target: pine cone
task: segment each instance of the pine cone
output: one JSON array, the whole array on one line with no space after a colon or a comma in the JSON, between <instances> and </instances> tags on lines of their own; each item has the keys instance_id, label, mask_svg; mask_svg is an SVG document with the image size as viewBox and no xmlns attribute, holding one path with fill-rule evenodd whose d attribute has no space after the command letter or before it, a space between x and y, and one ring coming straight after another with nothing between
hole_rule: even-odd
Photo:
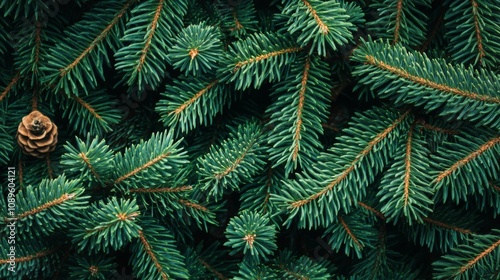
<instances>
[{"instance_id":1,"label":"pine cone","mask_svg":"<svg viewBox=\"0 0 500 280\"><path fill-rule=\"evenodd\" d=\"M53 151L57 142L57 136L58 130L56 125L47 117L37 110L35 110L23 118L18 127L18 131L16 137L19 145L24 153L39 158L43 158L45 154Z\"/></svg>"}]
</instances>

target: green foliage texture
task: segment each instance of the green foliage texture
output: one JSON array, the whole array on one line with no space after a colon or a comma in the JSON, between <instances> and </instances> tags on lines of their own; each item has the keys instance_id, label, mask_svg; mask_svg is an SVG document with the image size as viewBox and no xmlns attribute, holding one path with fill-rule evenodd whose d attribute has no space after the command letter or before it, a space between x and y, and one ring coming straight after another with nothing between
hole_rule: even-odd
<instances>
[{"instance_id":1,"label":"green foliage texture","mask_svg":"<svg viewBox=\"0 0 500 280\"><path fill-rule=\"evenodd\" d=\"M0 0L0 89L0 279L406 279L500 279L500 4L493 0L209 0ZM23 153L17 141L17 131L22 118L37 109L59 127L55 150L38 159Z\"/></svg>"}]
</instances>

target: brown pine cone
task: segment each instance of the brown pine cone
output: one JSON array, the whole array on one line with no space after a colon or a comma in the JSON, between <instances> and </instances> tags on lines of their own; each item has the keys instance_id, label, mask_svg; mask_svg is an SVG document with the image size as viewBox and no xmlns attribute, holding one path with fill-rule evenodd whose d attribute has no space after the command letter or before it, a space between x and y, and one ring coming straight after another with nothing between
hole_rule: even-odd
<instances>
[{"instance_id":1,"label":"brown pine cone","mask_svg":"<svg viewBox=\"0 0 500 280\"><path fill-rule=\"evenodd\" d=\"M39 158L43 158L48 153L53 151L56 145L58 132L57 127L50 119L37 110L35 110L23 118L18 127L18 131L16 137L19 145L24 153Z\"/></svg>"}]
</instances>

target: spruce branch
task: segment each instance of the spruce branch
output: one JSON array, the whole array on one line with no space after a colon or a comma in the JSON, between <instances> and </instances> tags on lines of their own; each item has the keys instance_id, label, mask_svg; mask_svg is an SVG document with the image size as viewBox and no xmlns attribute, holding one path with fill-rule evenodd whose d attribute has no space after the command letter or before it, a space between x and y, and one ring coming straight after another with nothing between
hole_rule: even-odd
<instances>
[{"instance_id":1,"label":"spruce branch","mask_svg":"<svg viewBox=\"0 0 500 280\"><path fill-rule=\"evenodd\" d=\"M231 219L225 233L228 241L223 244L234 249L230 253L232 256L238 252L243 252L246 261L254 261L267 260L268 255L274 255L273 251L277 249L276 240L276 235L277 233L276 226L272 224L268 216L252 212L242 212L241 214Z\"/></svg>"},{"instance_id":2,"label":"spruce branch","mask_svg":"<svg viewBox=\"0 0 500 280\"><path fill-rule=\"evenodd\" d=\"M61 108L63 111L63 117L66 117L73 126L75 131L85 134L88 132L93 135L102 135L106 132L110 132L112 125L119 123L120 119L120 111L115 107L116 101L111 99L107 93L101 90L100 90L88 94L88 95L80 97L77 94L71 93L69 98L65 98L60 103Z\"/></svg>"},{"instance_id":3,"label":"spruce branch","mask_svg":"<svg viewBox=\"0 0 500 280\"><path fill-rule=\"evenodd\" d=\"M366 187L373 181L373 177L381 171L387 164L399 142L398 136L409 128L409 122L413 118L409 111L402 113L380 108L374 108L361 114L357 114L334 146L319 156L316 163L305 177L292 181L285 181L285 187L279 196L275 195L271 198L278 204L285 208L289 215L286 223L289 224L295 216L300 216L299 226L309 228L328 225L334 222L341 208L348 213L351 207L364 196ZM318 209L328 209L327 213L322 214L318 213Z\"/></svg>"},{"instance_id":4,"label":"spruce branch","mask_svg":"<svg viewBox=\"0 0 500 280\"><path fill-rule=\"evenodd\" d=\"M69 143L64 145L66 152L61 158L61 164L65 167L65 171L69 175L84 179L84 181L105 183L111 180L113 157L114 157L113 152L106 143L105 140L99 140L99 137L93 137L88 133L85 140L76 137L76 146Z\"/></svg>"},{"instance_id":5,"label":"spruce branch","mask_svg":"<svg viewBox=\"0 0 500 280\"><path fill-rule=\"evenodd\" d=\"M168 229L158 224L153 218L145 217L140 224L142 229L136 230L136 238L132 241L130 262L132 266L134 276L139 278L164 279L189 279L189 275L184 262L184 257L177 248L175 239Z\"/></svg>"},{"instance_id":6,"label":"spruce branch","mask_svg":"<svg viewBox=\"0 0 500 280\"><path fill-rule=\"evenodd\" d=\"M86 13L81 21L70 27L66 32L67 37L63 40L58 42L56 46L50 50L49 55L50 59L47 64L40 68L43 71L47 71L41 81L52 85L55 92L61 90L69 96L75 94L81 90L87 94L89 89L97 88L98 81L96 74L102 79L104 79L104 70L103 66L104 62L109 63L107 48L115 49L121 45L119 38L120 34L123 30L124 22L127 17L127 13L132 6L135 0L120 1L108 1L99 1L91 12ZM113 14L110 10L116 11Z\"/></svg>"},{"instance_id":7,"label":"spruce branch","mask_svg":"<svg viewBox=\"0 0 500 280\"><path fill-rule=\"evenodd\" d=\"M6 98L9 92L11 91L21 78L21 75L19 70L9 83L2 91L0 94L0 102L5 98Z\"/></svg>"},{"instance_id":8,"label":"spruce branch","mask_svg":"<svg viewBox=\"0 0 500 280\"><path fill-rule=\"evenodd\" d=\"M5 223L13 219L17 225L17 232L22 233L29 232L36 235L43 236L48 235L58 229L67 227L70 220L75 217L78 212L86 208L88 196L83 196L84 191L79 180L68 180L62 175L54 179L49 180L45 179L35 186L29 185L18 192L16 196L16 212L14 218L9 218L4 216L0 222ZM7 214L7 205L1 203L2 210L1 213Z\"/></svg>"},{"instance_id":9,"label":"spruce branch","mask_svg":"<svg viewBox=\"0 0 500 280\"><path fill-rule=\"evenodd\" d=\"M121 82L125 83L129 86L137 86L140 92L148 86L154 89L158 88L162 80L166 75L166 65L169 49L172 45L174 36L181 30L182 24L182 18L187 12L187 0L178 1L168 0L149 0L141 3L132 10L132 15L130 19L127 23L127 28L121 40L125 44L115 53L116 63L115 68L123 74Z\"/></svg>"},{"instance_id":10,"label":"spruce branch","mask_svg":"<svg viewBox=\"0 0 500 280\"><path fill-rule=\"evenodd\" d=\"M287 15L288 19L286 31L292 34L298 33L297 41L303 47L311 43L310 53L315 51L321 56L326 56L328 47L336 51L339 46L346 44L353 37L351 32L352 24L348 20L349 16L346 11L338 1L301 0L302 1L289 1L283 9L282 14Z\"/></svg>"},{"instance_id":11,"label":"spruce branch","mask_svg":"<svg viewBox=\"0 0 500 280\"><path fill-rule=\"evenodd\" d=\"M239 266L238 276L237 274L233 279L236 280L259 279L280 279L275 269L273 269L261 263L245 262L241 262Z\"/></svg>"},{"instance_id":12,"label":"spruce branch","mask_svg":"<svg viewBox=\"0 0 500 280\"><path fill-rule=\"evenodd\" d=\"M183 147L179 147L180 141L174 142L172 131L165 131L160 133L153 133L151 137L148 141L143 141L126 149L124 153L119 153L115 154L114 163L114 183L120 189L129 188L152 187L150 186L165 184L168 179L174 179L176 174L188 163L186 152L182 151Z\"/></svg>"},{"instance_id":13,"label":"spruce branch","mask_svg":"<svg viewBox=\"0 0 500 280\"><path fill-rule=\"evenodd\" d=\"M413 47L418 46L425 40L426 31L428 18L425 12L425 10L431 7L431 0L418 1L412 0L400 0L396 1L386 0L377 0L372 6L377 9L380 16L378 19L369 23L370 30L373 30L377 37L391 40L391 44L401 43L404 45Z\"/></svg>"},{"instance_id":14,"label":"spruce branch","mask_svg":"<svg viewBox=\"0 0 500 280\"><path fill-rule=\"evenodd\" d=\"M292 252L288 250L280 252L278 257L273 262L273 267L276 271L276 273L281 274L281 279L332 279L333 274L332 276L329 272L324 263L317 262L309 257L305 256L298 257L292 254Z\"/></svg>"},{"instance_id":15,"label":"spruce branch","mask_svg":"<svg viewBox=\"0 0 500 280\"><path fill-rule=\"evenodd\" d=\"M460 1L448 0L445 4L450 7L446 10L445 19L445 27L447 31L445 34L449 42L448 51L455 62L490 68L497 67L500 60L498 59L500 52L500 35L498 31L499 26L497 16L500 12L500 8L493 2L480 0Z\"/></svg>"},{"instance_id":16,"label":"spruce branch","mask_svg":"<svg viewBox=\"0 0 500 280\"><path fill-rule=\"evenodd\" d=\"M437 191L436 196L444 202L450 199L456 202L462 200L466 200L468 195L473 194L477 194L482 195L485 189L489 187L489 181L498 177L500 170L497 160L500 156L500 138L495 131L477 129L474 131L464 131L460 134L455 136L455 142L447 143L432 156L431 173L433 177L433 183ZM471 185L469 182L475 182Z\"/></svg>"},{"instance_id":17,"label":"spruce branch","mask_svg":"<svg viewBox=\"0 0 500 280\"><path fill-rule=\"evenodd\" d=\"M199 76L205 73L215 72L218 62L223 53L221 40L219 30L214 27L202 23L195 25L190 25L182 30L178 35L172 48L168 56L173 66L186 74L186 75Z\"/></svg>"},{"instance_id":18,"label":"spruce branch","mask_svg":"<svg viewBox=\"0 0 500 280\"><path fill-rule=\"evenodd\" d=\"M235 88L243 90L253 85L255 88L259 88L266 79L270 81L279 80L284 71L282 66L286 65L295 59L295 54L303 49L296 45L289 36L273 33L254 33L246 39L237 41L230 45L228 51L225 56L221 61L221 66L218 71L221 82L236 82Z\"/></svg>"},{"instance_id":19,"label":"spruce branch","mask_svg":"<svg viewBox=\"0 0 500 280\"><path fill-rule=\"evenodd\" d=\"M327 64L314 57L307 56L299 58L291 67L290 72L286 79L276 84L273 88L272 96L276 99L267 110L267 114L271 114L270 126L275 128L268 135L270 160L274 163L274 167L284 163L286 175L299 167L306 168L312 164L322 146L318 137L324 133L321 123L326 121L330 92L330 81L325 77L329 77Z\"/></svg>"},{"instance_id":20,"label":"spruce branch","mask_svg":"<svg viewBox=\"0 0 500 280\"><path fill-rule=\"evenodd\" d=\"M417 244L428 247L431 251L446 252L462 243L473 234L476 234L480 224L477 213L461 209L453 209L453 207L445 205L439 205L434 207L433 211L429 216L422 219L422 223L417 223L410 226L404 224L404 231L408 233L407 236Z\"/></svg>"},{"instance_id":21,"label":"spruce branch","mask_svg":"<svg viewBox=\"0 0 500 280\"><path fill-rule=\"evenodd\" d=\"M173 84L167 86L165 91L162 95L162 99L157 104L155 110L160 114L161 118L165 125L182 133L186 133L196 128L200 125L211 125L216 115L222 113L225 106L229 106L240 95L236 92L231 92L229 87L221 83L216 79L211 79L204 77L197 77L189 80L187 76L173 81Z\"/></svg>"},{"instance_id":22,"label":"spruce branch","mask_svg":"<svg viewBox=\"0 0 500 280\"><path fill-rule=\"evenodd\" d=\"M207 277L209 275L216 279L225 280L229 280L229 277L235 269L235 261L227 259L227 253L225 250L221 250L219 242L215 242L205 247L203 241L194 248L192 247L188 247L184 250L183 255L186 256L186 267L188 268L191 279L195 279Z\"/></svg>"},{"instance_id":23,"label":"spruce branch","mask_svg":"<svg viewBox=\"0 0 500 280\"><path fill-rule=\"evenodd\" d=\"M54 240L48 239L37 238L33 236L25 235L16 235L15 252L15 274L8 270L11 259L8 255L10 247L14 244L8 244L7 238L2 238L0 245L5 248L0 255L0 277L4 279L13 279L20 280L33 277L45 279L49 277L56 269L54 264L60 261L61 246L53 244Z\"/></svg>"},{"instance_id":24,"label":"spruce branch","mask_svg":"<svg viewBox=\"0 0 500 280\"><path fill-rule=\"evenodd\" d=\"M390 98L397 106L408 105L423 106L424 110L430 113L435 112L449 120L467 120L479 125L484 125L495 128L500 128L500 94L500 81L494 73L485 70L475 71L471 68L466 68L462 65L449 65L442 59L429 59L425 54L409 51L400 45L391 46L382 42L366 42L354 52L353 60L363 63L357 66L353 74L359 78L359 82L368 86L381 98Z\"/></svg>"},{"instance_id":25,"label":"spruce branch","mask_svg":"<svg viewBox=\"0 0 500 280\"><path fill-rule=\"evenodd\" d=\"M433 263L435 271L433 275L436 279L446 279L451 278L470 279L477 276L482 277L486 277L484 271L492 270L498 268L498 261L500 257L500 230L494 228L490 234L478 235L471 236L467 242L452 249L450 253L445 255L439 260Z\"/></svg>"},{"instance_id":26,"label":"spruce branch","mask_svg":"<svg viewBox=\"0 0 500 280\"><path fill-rule=\"evenodd\" d=\"M430 163L429 158L430 153L422 136L415 131L415 122L407 132L406 144L396 152L395 161L383 176L377 196L380 197L380 202L384 205L381 210L385 217L397 223L398 219L402 216L410 225L415 222L422 222L422 218L426 217L432 210L434 189L430 186L432 180L428 172Z\"/></svg>"},{"instance_id":27,"label":"spruce branch","mask_svg":"<svg viewBox=\"0 0 500 280\"><path fill-rule=\"evenodd\" d=\"M197 168L202 190L209 190L209 196L213 196L216 201L221 198L224 192L228 189L233 190L238 189L241 183L249 182L251 178L263 169L265 162L263 161L264 153L264 147L261 146L262 136L261 127L255 122L247 122L239 126L231 131L229 137L219 145L211 148L209 153L203 156L198 159Z\"/></svg>"},{"instance_id":28,"label":"spruce branch","mask_svg":"<svg viewBox=\"0 0 500 280\"><path fill-rule=\"evenodd\" d=\"M329 236L328 241L329 245L338 253L343 246L344 249L344 253L348 256L355 254L360 260L366 250L370 250L377 241L378 233L374 225L374 221L368 216L360 211L354 211L348 214L338 214L336 222L327 227L323 236L324 237Z\"/></svg>"},{"instance_id":29,"label":"spruce branch","mask_svg":"<svg viewBox=\"0 0 500 280\"><path fill-rule=\"evenodd\" d=\"M258 23L256 15L257 13L255 9L254 1L247 0L233 1L229 1L217 0L215 4L215 8L219 17L220 25L223 32L230 32L230 35L239 38L244 38L246 35L258 31L257 25Z\"/></svg>"},{"instance_id":30,"label":"spruce branch","mask_svg":"<svg viewBox=\"0 0 500 280\"><path fill-rule=\"evenodd\" d=\"M69 276L73 279L110 279L116 271L116 260L112 257L107 257L100 255L95 256L95 255L88 256L80 255L75 257L71 260L71 264L69 268L70 272Z\"/></svg>"},{"instance_id":31,"label":"spruce branch","mask_svg":"<svg viewBox=\"0 0 500 280\"><path fill-rule=\"evenodd\" d=\"M78 251L82 252L86 249L95 252L101 252L108 253L110 248L117 250L121 248L135 237L138 237L138 231L142 228L137 224L137 220L140 214L139 207L134 200L117 199L116 197L113 197L106 201L101 200L91 205L89 211L82 212L80 217L78 217L78 223L74 225L70 232L72 236L74 244L78 246Z\"/></svg>"},{"instance_id":32,"label":"spruce branch","mask_svg":"<svg viewBox=\"0 0 500 280\"><path fill-rule=\"evenodd\" d=\"M9 160L9 155L13 148L12 144L13 140L7 130L7 127L1 123L0 124L0 164L6 164ZM0 114L4 113L2 109L0 109Z\"/></svg>"}]
</instances>

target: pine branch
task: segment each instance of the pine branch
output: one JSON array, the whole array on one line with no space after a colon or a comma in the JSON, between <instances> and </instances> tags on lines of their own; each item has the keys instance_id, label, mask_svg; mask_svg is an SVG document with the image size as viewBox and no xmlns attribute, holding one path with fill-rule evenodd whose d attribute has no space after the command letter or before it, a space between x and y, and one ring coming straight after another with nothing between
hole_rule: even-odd
<instances>
[{"instance_id":1,"label":"pine branch","mask_svg":"<svg viewBox=\"0 0 500 280\"><path fill-rule=\"evenodd\" d=\"M242 212L241 214L231 219L226 229L225 234L228 240L224 245L233 248L229 255L233 255L239 252L243 252L244 256L244 260L249 261L267 260L267 255L273 255L275 250L277 249L276 240L276 235L277 233L276 226L272 224L268 216L252 212Z\"/></svg>"},{"instance_id":2,"label":"pine branch","mask_svg":"<svg viewBox=\"0 0 500 280\"><path fill-rule=\"evenodd\" d=\"M214 27L202 23L195 25L190 25L182 30L175 40L175 43L172 47L168 56L173 66L186 74L186 75L199 76L205 73L215 72L218 62L223 53L221 40L219 30Z\"/></svg>"},{"instance_id":3,"label":"pine branch","mask_svg":"<svg viewBox=\"0 0 500 280\"><path fill-rule=\"evenodd\" d=\"M235 36L237 38L244 38L247 34L252 33L257 31L257 25L258 23L256 15L257 13L255 9L253 1L248 0L234 1L228 1L216 0L215 7L218 14L221 28L225 32L229 31L231 36Z\"/></svg>"},{"instance_id":4,"label":"pine branch","mask_svg":"<svg viewBox=\"0 0 500 280\"><path fill-rule=\"evenodd\" d=\"M4 124L0 123L0 164L7 164L9 161L9 155L10 153L13 149L12 143L13 141L12 136L8 133L7 128ZM5 115L4 111L0 108L0 113L1 115Z\"/></svg>"},{"instance_id":5,"label":"pine branch","mask_svg":"<svg viewBox=\"0 0 500 280\"><path fill-rule=\"evenodd\" d=\"M315 51L321 56L327 55L327 46L335 51L340 46L345 44L353 37L351 33L352 24L348 20L349 16L339 2L330 0L325 2L316 0L302 0L300 1L288 1L287 5L283 8L282 13L288 16L287 29L285 30L291 34L298 33L297 41L303 47L311 43L310 53Z\"/></svg>"},{"instance_id":6,"label":"pine branch","mask_svg":"<svg viewBox=\"0 0 500 280\"><path fill-rule=\"evenodd\" d=\"M114 182L119 189L128 188L151 187L151 186L165 184L168 179L173 179L178 172L188 163L186 159L186 152L182 152L182 147L179 147L180 141L174 142L172 131L168 132L166 131L161 133L154 133L149 140L145 142L142 139L141 142L126 149L124 153L116 153L114 160Z\"/></svg>"},{"instance_id":7,"label":"pine branch","mask_svg":"<svg viewBox=\"0 0 500 280\"><path fill-rule=\"evenodd\" d=\"M490 68L497 67L500 61L498 57L500 53L500 35L498 31L499 25L497 20L497 16L500 12L500 8L495 3L480 0L458 1L449 0L446 3L449 7L446 13L445 18L446 37L449 41L448 50L455 63L470 64Z\"/></svg>"},{"instance_id":8,"label":"pine branch","mask_svg":"<svg viewBox=\"0 0 500 280\"><path fill-rule=\"evenodd\" d=\"M104 79L104 73L103 66L104 62L109 62L107 51L108 47L114 49L121 45L119 37L123 29L123 22L127 17L128 11L136 0L118 1L107 0L98 2L95 7L78 22L67 30L65 39L57 43L56 47L52 48L49 55L51 58L44 67L39 68L47 73L41 80L53 86L55 91L63 90L68 96L75 94L81 90L85 93L90 89L96 88L98 84L97 73L101 79ZM109 12L112 10L117 12Z\"/></svg>"},{"instance_id":9,"label":"pine branch","mask_svg":"<svg viewBox=\"0 0 500 280\"><path fill-rule=\"evenodd\" d=\"M200 125L210 125L216 115L222 113L225 106L229 106L240 95L236 92L231 92L229 87L221 83L217 80L213 80L202 77L191 79L185 77L174 80L172 85L167 85L166 90L162 95L163 98L158 102L155 109L160 115L164 124L183 133L188 132L196 128Z\"/></svg>"},{"instance_id":10,"label":"pine branch","mask_svg":"<svg viewBox=\"0 0 500 280\"><path fill-rule=\"evenodd\" d=\"M175 240L173 236L168 229L157 224L158 223L150 218L146 218L141 223L142 229L137 231L137 237L133 242L131 248L131 255L130 262L132 266L134 276L139 278L164 279L189 279L189 275L184 263L184 257L176 247Z\"/></svg>"},{"instance_id":11,"label":"pine branch","mask_svg":"<svg viewBox=\"0 0 500 280\"><path fill-rule=\"evenodd\" d=\"M294 181L287 181L281 195L271 197L280 205L286 208L289 215L286 223L290 223L292 219L298 215L300 218L299 227L310 227L326 226L334 222L334 217L338 215L340 208L349 213L351 207L364 196L366 187L373 181L374 176L380 172L387 164L395 149L398 145L398 136L406 131L412 118L408 111L402 114L393 111L380 108L374 108L356 116L350 123L342 136L338 138L338 142L327 152L321 154L318 158L316 163L305 177ZM328 209L328 213L318 213L318 209Z\"/></svg>"},{"instance_id":12,"label":"pine branch","mask_svg":"<svg viewBox=\"0 0 500 280\"><path fill-rule=\"evenodd\" d=\"M282 66L288 64L295 59L295 53L301 50L288 36L271 33L254 33L244 40L240 40L235 42L229 46L229 50L221 62L221 66L218 71L221 82L236 82L235 88L243 90L252 85L258 89L267 78L270 81L279 80L284 71Z\"/></svg>"},{"instance_id":13,"label":"pine branch","mask_svg":"<svg viewBox=\"0 0 500 280\"><path fill-rule=\"evenodd\" d=\"M433 183L437 191L437 196L444 201L450 199L456 202L462 200L466 200L468 195L473 194L483 194L484 190L489 187L489 180L495 179L500 171L500 166L496 163L500 155L500 138L495 131L482 130L478 129L475 131L464 131L460 134L455 136L456 143L447 143L432 156L431 174L433 175ZM470 184L471 180L475 184Z\"/></svg>"},{"instance_id":14,"label":"pine branch","mask_svg":"<svg viewBox=\"0 0 500 280\"><path fill-rule=\"evenodd\" d=\"M8 94L18 82L21 78L20 72L16 72L18 73L13 77L11 81L3 90L0 94L0 102L5 98L6 98Z\"/></svg>"},{"instance_id":15,"label":"pine branch","mask_svg":"<svg viewBox=\"0 0 500 280\"><path fill-rule=\"evenodd\" d=\"M116 101L112 100L106 92L101 90L89 94L83 98L75 94L70 94L70 98L65 98L60 104L63 111L63 117L67 117L69 121L73 126L75 131L85 134L88 132L93 135L102 135L106 132L111 131L111 125L119 123L120 119L120 111L115 107Z\"/></svg>"},{"instance_id":16,"label":"pine branch","mask_svg":"<svg viewBox=\"0 0 500 280\"><path fill-rule=\"evenodd\" d=\"M73 242L78 248L80 252L85 250L108 253L110 248L117 250L121 248L134 238L138 237L138 230L142 229L137 223L137 218L140 214L139 207L134 200L117 199L115 196L107 201L100 201L92 205L88 211L82 212L80 217L78 217L78 222L73 227L70 232L73 238Z\"/></svg>"},{"instance_id":17,"label":"pine branch","mask_svg":"<svg viewBox=\"0 0 500 280\"><path fill-rule=\"evenodd\" d=\"M236 280L261 279L280 279L276 271L261 263L246 262L242 262L239 266L238 276L237 274L233 279Z\"/></svg>"},{"instance_id":18,"label":"pine branch","mask_svg":"<svg viewBox=\"0 0 500 280\"><path fill-rule=\"evenodd\" d=\"M324 233L323 237L329 236L328 242L332 249L333 249L338 253L343 246L344 248L344 252L347 256L351 256L354 252L358 258L362 258L366 249L370 250L377 241L378 233L374 226L374 221L365 214L359 211L354 211L348 214L338 214L336 222L328 226Z\"/></svg>"},{"instance_id":19,"label":"pine branch","mask_svg":"<svg viewBox=\"0 0 500 280\"><path fill-rule=\"evenodd\" d=\"M68 142L64 147L66 152L61 158L61 163L65 168L65 172L69 175L79 178L83 178L84 181L105 183L111 181L112 165L114 155L104 140L99 141L98 137L91 138L91 134L87 134L86 140L84 141L76 136L76 145L74 146Z\"/></svg>"},{"instance_id":20,"label":"pine branch","mask_svg":"<svg viewBox=\"0 0 500 280\"><path fill-rule=\"evenodd\" d=\"M238 189L240 184L250 181L251 178L263 169L265 162L263 161L264 153L264 149L260 143L262 140L260 126L253 122L249 122L240 125L230 133L229 137L218 146L211 148L209 153L198 159L197 168L202 190L209 190L209 196L213 196L216 201L221 197L225 190L229 189L233 190Z\"/></svg>"},{"instance_id":21,"label":"pine branch","mask_svg":"<svg viewBox=\"0 0 500 280\"><path fill-rule=\"evenodd\" d=\"M175 34L179 32L182 26L182 18L185 14L187 10L187 1L183 0L179 1L167 0L148 0L140 4L132 10L132 17L127 23L127 27L122 40L125 44L115 53L116 63L115 67L119 72L123 73L122 82L130 86L137 86L140 92L148 86L154 89L158 88L163 78L166 74L166 62L169 60L167 56L169 49L172 45Z\"/></svg>"},{"instance_id":22,"label":"pine branch","mask_svg":"<svg viewBox=\"0 0 500 280\"><path fill-rule=\"evenodd\" d=\"M318 136L323 134L321 123L326 121L330 92L330 81L325 77L329 77L327 64L322 62L318 59L307 56L303 61L302 58L292 65L290 72L286 79L274 86L272 95L276 99L266 111L271 115L270 125L275 127L268 135L270 160L274 162L275 167L285 162L286 175L299 167L305 169L312 164L322 146Z\"/></svg>"},{"instance_id":23,"label":"pine branch","mask_svg":"<svg viewBox=\"0 0 500 280\"><path fill-rule=\"evenodd\" d=\"M450 253L444 256L439 260L433 263L435 271L433 276L437 279L459 278L470 279L476 276L484 276L482 271L491 270L498 266L498 260L500 257L500 232L498 229L494 229L490 234L471 236L468 242L452 249Z\"/></svg>"},{"instance_id":24,"label":"pine branch","mask_svg":"<svg viewBox=\"0 0 500 280\"><path fill-rule=\"evenodd\" d=\"M495 128L500 128L500 94L500 81L494 73L485 71L476 72L471 68L466 68L461 65L450 65L441 59L430 59L424 54L409 51L399 45L393 46L380 42L366 42L363 46L356 50L352 60L362 62L353 73L356 77L360 77L359 82L369 86L379 97L389 98L397 105L409 105L422 106L426 112L435 112L449 120L468 120L480 125L485 125Z\"/></svg>"},{"instance_id":25,"label":"pine branch","mask_svg":"<svg viewBox=\"0 0 500 280\"><path fill-rule=\"evenodd\" d=\"M401 43L404 45L414 47L420 45L425 39L428 18L424 10L431 7L431 1L429 0L420 1L410 0L399 0L395 1L389 0L378 0L372 6L377 9L380 16L377 20L370 22L369 26L379 38L390 39L392 44Z\"/></svg>"},{"instance_id":26,"label":"pine branch","mask_svg":"<svg viewBox=\"0 0 500 280\"><path fill-rule=\"evenodd\" d=\"M411 226L405 225L404 230L407 234L408 238L417 244L428 247L431 251L446 252L462 243L470 236L476 233L479 227L480 221L477 214L469 210L457 209L447 206L440 206L434 208L429 217L422 218L422 223L418 223Z\"/></svg>"},{"instance_id":27,"label":"pine branch","mask_svg":"<svg viewBox=\"0 0 500 280\"><path fill-rule=\"evenodd\" d=\"M276 260L274 260L274 267L276 267L276 271L281 274L281 279L332 279L332 276L324 265L324 264L315 261L306 256L302 256L299 258L293 255L292 255L291 251L286 250L281 252Z\"/></svg>"},{"instance_id":28,"label":"pine branch","mask_svg":"<svg viewBox=\"0 0 500 280\"><path fill-rule=\"evenodd\" d=\"M219 242L214 242L205 248L203 242L202 242L194 248L188 247L184 250L183 255L186 256L186 267L188 268L191 279L197 279L207 277L213 277L214 279L229 280L229 276L234 273L235 267L235 260L227 259L227 250L221 250Z\"/></svg>"},{"instance_id":29,"label":"pine branch","mask_svg":"<svg viewBox=\"0 0 500 280\"><path fill-rule=\"evenodd\" d=\"M60 262L60 245L55 245L53 239L39 238L35 236L23 235L18 234L15 239L15 243L8 244L7 238L3 238L0 242L1 247L6 249L0 253L0 277L3 279L13 279L20 280L28 278L46 279L49 278L56 268L54 264ZM11 256L7 255L13 245L15 248L15 256L12 256L15 260L15 273L8 269L11 261Z\"/></svg>"},{"instance_id":30,"label":"pine branch","mask_svg":"<svg viewBox=\"0 0 500 280\"><path fill-rule=\"evenodd\" d=\"M96 256L92 255L90 256L78 256L73 259L72 264L69 268L70 273L69 275L71 279L90 279L94 278L101 279L111 279L116 272L116 261L113 257L98 255Z\"/></svg>"},{"instance_id":31,"label":"pine branch","mask_svg":"<svg viewBox=\"0 0 500 280\"><path fill-rule=\"evenodd\" d=\"M282 181L286 178L283 170L279 168L274 169L269 164L265 168L266 172L261 172L261 174L253 179L253 182L244 186L241 190L240 203L241 201L239 212L248 211L259 213L264 215L267 214L271 214L270 218L275 224L280 225L282 222L281 217L271 215L280 211L275 204L270 200L271 194L278 194L280 190Z\"/></svg>"},{"instance_id":32,"label":"pine branch","mask_svg":"<svg viewBox=\"0 0 500 280\"><path fill-rule=\"evenodd\" d=\"M433 201L432 198L434 190L430 185L432 179L428 173L429 165L429 152L422 136L415 132L415 122L408 131L406 142L404 149L400 149L395 156L395 161L384 175L380 184L380 189L377 195L384 206L380 209L389 220L393 219L396 224L401 215L410 225L414 222L421 222L432 210Z\"/></svg>"},{"instance_id":33,"label":"pine branch","mask_svg":"<svg viewBox=\"0 0 500 280\"><path fill-rule=\"evenodd\" d=\"M80 211L86 207L88 197L82 195L84 190L81 186L79 181L75 180L68 181L64 175L52 180L42 180L37 186L29 185L18 192L16 196L16 208L13 219L16 222L18 234L29 232L34 235L45 236L53 232L57 229L65 228L70 220ZM1 213L7 214L7 205L1 204L2 209ZM12 219L4 216L0 222L7 223Z\"/></svg>"}]
</instances>

